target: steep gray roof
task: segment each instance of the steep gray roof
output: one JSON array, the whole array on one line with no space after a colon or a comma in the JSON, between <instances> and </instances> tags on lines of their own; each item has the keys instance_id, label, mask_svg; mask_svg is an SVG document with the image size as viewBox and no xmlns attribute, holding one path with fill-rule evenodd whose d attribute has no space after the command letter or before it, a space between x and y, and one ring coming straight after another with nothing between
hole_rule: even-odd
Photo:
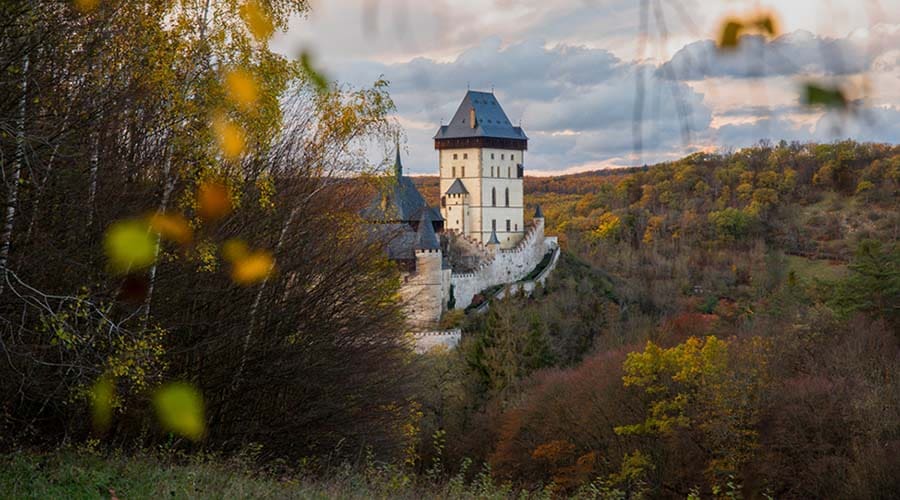
<instances>
[{"instance_id":1,"label":"steep gray roof","mask_svg":"<svg viewBox=\"0 0 900 500\"><path fill-rule=\"evenodd\" d=\"M444 194L468 194L467 190L463 184L460 179L456 179Z\"/></svg>"},{"instance_id":2,"label":"steep gray roof","mask_svg":"<svg viewBox=\"0 0 900 500\"><path fill-rule=\"evenodd\" d=\"M370 237L384 242L389 259L394 260L415 259L414 246L416 239L416 233L407 223L388 223L386 224L372 224L368 225Z\"/></svg>"},{"instance_id":3,"label":"steep gray roof","mask_svg":"<svg viewBox=\"0 0 900 500\"><path fill-rule=\"evenodd\" d=\"M367 208L363 210L362 215L365 219L375 222L413 222L419 220L423 211L429 211L433 221L444 221L439 212L429 207L411 179L405 176L398 176L396 182L392 183L375 196Z\"/></svg>"},{"instance_id":4,"label":"steep gray roof","mask_svg":"<svg viewBox=\"0 0 900 500\"><path fill-rule=\"evenodd\" d=\"M487 243L488 245L493 244L499 245L500 243L495 230L492 230L490 237Z\"/></svg>"},{"instance_id":5,"label":"steep gray roof","mask_svg":"<svg viewBox=\"0 0 900 500\"><path fill-rule=\"evenodd\" d=\"M540 204L538 204L537 203L535 212L533 218L544 218L544 215L541 208Z\"/></svg>"},{"instance_id":6,"label":"steep gray roof","mask_svg":"<svg viewBox=\"0 0 900 500\"><path fill-rule=\"evenodd\" d=\"M433 139L446 139L480 137L527 140L527 137L521 127L513 126L502 108L493 93L474 91L469 90L466 94L449 124L441 126ZM471 109L475 110L476 125L474 129L469 122Z\"/></svg>"},{"instance_id":7,"label":"steep gray roof","mask_svg":"<svg viewBox=\"0 0 900 500\"><path fill-rule=\"evenodd\" d=\"M415 250L437 250L441 247L433 228L430 210L426 210L422 212L416 236L415 245Z\"/></svg>"}]
</instances>

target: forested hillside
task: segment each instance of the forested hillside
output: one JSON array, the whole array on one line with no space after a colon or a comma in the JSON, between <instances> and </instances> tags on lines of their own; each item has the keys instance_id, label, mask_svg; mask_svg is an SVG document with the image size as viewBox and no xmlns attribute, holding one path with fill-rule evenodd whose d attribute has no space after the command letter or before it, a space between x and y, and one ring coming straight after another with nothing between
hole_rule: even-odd
<instances>
[{"instance_id":1,"label":"forested hillside","mask_svg":"<svg viewBox=\"0 0 900 500\"><path fill-rule=\"evenodd\" d=\"M572 494L589 482L601 490L653 496L771 495L777 498L849 497L886 498L899 487L895 476L900 439L900 253L900 148L847 141L830 144L765 144L727 154L698 154L624 175L604 177L594 191L582 194L531 192L528 201L542 204L549 230L557 234L568 252L547 287L530 299L516 297L494 304L486 316L466 319L468 335L459 351L435 356L442 377L434 382L441 399L432 402L431 430L464 437L448 440L444 453L486 460L497 476L530 485L548 484ZM569 191L566 177L543 183Z\"/></svg>"}]
</instances>

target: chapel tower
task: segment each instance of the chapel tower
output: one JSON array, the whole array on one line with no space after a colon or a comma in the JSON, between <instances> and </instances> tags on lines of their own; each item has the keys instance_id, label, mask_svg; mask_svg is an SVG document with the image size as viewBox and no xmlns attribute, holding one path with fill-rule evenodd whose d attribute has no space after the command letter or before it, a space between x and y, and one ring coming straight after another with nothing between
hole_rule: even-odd
<instances>
[{"instance_id":1,"label":"chapel tower","mask_svg":"<svg viewBox=\"0 0 900 500\"><path fill-rule=\"evenodd\" d=\"M512 125L493 93L468 91L449 124L441 126L434 138L435 148L439 153L441 209L445 229L456 230L486 245L495 234L501 248L511 248L521 240L525 232L523 214L524 206L523 191L524 157L528 139L521 127Z\"/></svg>"}]
</instances>

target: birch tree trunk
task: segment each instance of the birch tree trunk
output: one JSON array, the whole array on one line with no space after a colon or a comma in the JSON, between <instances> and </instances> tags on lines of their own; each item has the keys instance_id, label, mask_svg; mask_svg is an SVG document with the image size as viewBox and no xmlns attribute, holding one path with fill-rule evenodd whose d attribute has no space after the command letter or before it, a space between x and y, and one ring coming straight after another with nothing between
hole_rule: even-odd
<instances>
[{"instance_id":1,"label":"birch tree trunk","mask_svg":"<svg viewBox=\"0 0 900 500\"><path fill-rule=\"evenodd\" d=\"M149 272L149 280L147 294L144 305L145 311L143 321L143 329L147 328L150 319L152 298L154 292L158 266L161 243L159 235L157 234L154 260ZM175 176L171 173L172 161L172 154L169 150L166 155L166 159L163 176L164 182L164 188L162 198L157 212L161 214L167 210L168 202L175 185Z\"/></svg>"},{"instance_id":2,"label":"birch tree trunk","mask_svg":"<svg viewBox=\"0 0 900 500\"><path fill-rule=\"evenodd\" d=\"M99 132L95 131L93 135L91 148L89 176L89 187L87 227L91 228L93 224L95 202L97 187L97 181L99 157Z\"/></svg>"},{"instance_id":3,"label":"birch tree trunk","mask_svg":"<svg viewBox=\"0 0 900 500\"><path fill-rule=\"evenodd\" d=\"M29 57L27 53L23 58L21 89L18 110L19 114L16 135L16 148L13 163L13 170L11 174L8 188L7 207L2 232L0 236L0 274L2 278L0 282L0 295L4 291L7 275L7 268L17 204L20 178L25 156L25 134L27 95L27 84L29 64Z\"/></svg>"}]
</instances>

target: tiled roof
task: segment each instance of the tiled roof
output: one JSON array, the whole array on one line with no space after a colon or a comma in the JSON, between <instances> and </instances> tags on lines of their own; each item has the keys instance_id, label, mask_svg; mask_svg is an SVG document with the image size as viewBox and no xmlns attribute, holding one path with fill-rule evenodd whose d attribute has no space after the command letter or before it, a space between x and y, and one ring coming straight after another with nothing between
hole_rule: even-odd
<instances>
[{"instance_id":1,"label":"tiled roof","mask_svg":"<svg viewBox=\"0 0 900 500\"><path fill-rule=\"evenodd\" d=\"M440 249L440 245L432 224L432 219L430 215L430 210L423 211L419 222L418 229L416 234L415 247L416 250L436 250Z\"/></svg>"},{"instance_id":2,"label":"tiled roof","mask_svg":"<svg viewBox=\"0 0 900 500\"><path fill-rule=\"evenodd\" d=\"M467 190L463 184L460 179L456 179L444 194L469 194Z\"/></svg>"},{"instance_id":3,"label":"tiled roof","mask_svg":"<svg viewBox=\"0 0 900 500\"><path fill-rule=\"evenodd\" d=\"M513 126L497 100L493 93L481 92L469 90L466 94L449 124L441 126L433 139L446 139L479 137L528 140L521 127ZM475 128L470 122L470 112L473 108L475 112Z\"/></svg>"}]
</instances>

